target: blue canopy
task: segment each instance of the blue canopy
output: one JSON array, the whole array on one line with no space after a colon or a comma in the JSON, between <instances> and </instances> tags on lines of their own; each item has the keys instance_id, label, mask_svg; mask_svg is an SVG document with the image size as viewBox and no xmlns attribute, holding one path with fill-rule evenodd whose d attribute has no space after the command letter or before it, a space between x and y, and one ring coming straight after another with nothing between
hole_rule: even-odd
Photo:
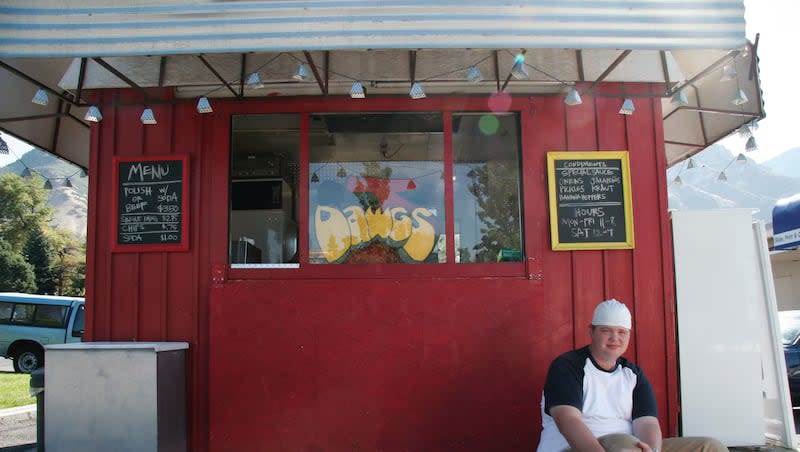
<instances>
[{"instance_id":1,"label":"blue canopy","mask_svg":"<svg viewBox=\"0 0 800 452\"><path fill-rule=\"evenodd\" d=\"M800 193L791 197L778 200L772 211L774 249L779 250L794 249L800 246Z\"/></svg>"}]
</instances>

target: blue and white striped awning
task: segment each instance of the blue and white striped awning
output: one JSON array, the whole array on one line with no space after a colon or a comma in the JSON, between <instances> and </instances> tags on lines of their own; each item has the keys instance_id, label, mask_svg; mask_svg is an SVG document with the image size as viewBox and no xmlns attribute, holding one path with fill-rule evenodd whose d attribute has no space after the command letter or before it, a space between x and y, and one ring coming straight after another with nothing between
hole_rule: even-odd
<instances>
[{"instance_id":1,"label":"blue and white striped awning","mask_svg":"<svg viewBox=\"0 0 800 452\"><path fill-rule=\"evenodd\" d=\"M0 58L169 55L314 50L426 48L477 48L651 49L656 50L694 49L734 49L746 44L743 0L436 0L326 0L228 1L89 0L81 1L45 0L4 0L0 8Z\"/></svg>"},{"instance_id":2,"label":"blue and white striped awning","mask_svg":"<svg viewBox=\"0 0 800 452\"><path fill-rule=\"evenodd\" d=\"M260 71L280 96L347 95L354 80L369 81L371 95L406 94L411 81L422 82L428 95L488 95L501 89L515 95L558 94L576 83L629 82L662 83L668 87L684 86L691 106L677 107L662 98L665 146L669 164L684 159L763 114L754 49L745 39L744 0L329 0L0 0L0 86L6 87L4 103L0 105L0 129L76 163L88 166L88 126L81 120L87 100L70 97L96 89L169 87L178 99L205 96L259 97L265 92L244 88L242 75ZM732 111L729 85L720 84L715 73L724 64L737 66L739 87L753 101ZM63 121L59 101L46 106L31 104L30 97L41 87L71 104L68 116L76 120ZM530 79L512 81L509 72L520 52L531 69ZM307 63L314 70L316 83L296 83L290 78L299 63ZM478 84L464 79L465 70L477 65L487 78Z\"/></svg>"},{"instance_id":3,"label":"blue and white striped awning","mask_svg":"<svg viewBox=\"0 0 800 452\"><path fill-rule=\"evenodd\" d=\"M800 194L791 197L778 200L772 211L774 249L779 250L786 250L800 248Z\"/></svg>"}]
</instances>

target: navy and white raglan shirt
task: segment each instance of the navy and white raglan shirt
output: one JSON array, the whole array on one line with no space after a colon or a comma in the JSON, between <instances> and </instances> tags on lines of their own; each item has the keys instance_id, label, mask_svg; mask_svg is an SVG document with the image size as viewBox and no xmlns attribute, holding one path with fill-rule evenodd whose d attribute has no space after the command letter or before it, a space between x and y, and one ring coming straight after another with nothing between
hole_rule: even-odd
<instances>
[{"instance_id":1,"label":"navy and white raglan shirt","mask_svg":"<svg viewBox=\"0 0 800 452\"><path fill-rule=\"evenodd\" d=\"M548 371L542 398L542 419L543 429L537 452L553 452L562 451L570 447L549 413L552 407L562 405L571 405L581 410L584 422L596 438L611 433L623 433L632 434L632 423L634 419L644 416L657 416L657 405L652 388L641 368L621 357L612 371L604 370L596 364L587 346L563 354L553 361Z\"/></svg>"}]
</instances>

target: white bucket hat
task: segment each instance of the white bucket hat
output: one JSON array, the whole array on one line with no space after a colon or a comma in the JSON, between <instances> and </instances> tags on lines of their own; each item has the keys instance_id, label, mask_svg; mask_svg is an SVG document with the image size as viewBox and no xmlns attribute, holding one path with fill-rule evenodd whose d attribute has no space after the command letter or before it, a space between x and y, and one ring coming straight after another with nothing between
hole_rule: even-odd
<instances>
[{"instance_id":1,"label":"white bucket hat","mask_svg":"<svg viewBox=\"0 0 800 452\"><path fill-rule=\"evenodd\" d=\"M596 325L616 326L631 329L631 314L627 307L622 303L615 299L610 299L600 303L595 309L591 324Z\"/></svg>"}]
</instances>

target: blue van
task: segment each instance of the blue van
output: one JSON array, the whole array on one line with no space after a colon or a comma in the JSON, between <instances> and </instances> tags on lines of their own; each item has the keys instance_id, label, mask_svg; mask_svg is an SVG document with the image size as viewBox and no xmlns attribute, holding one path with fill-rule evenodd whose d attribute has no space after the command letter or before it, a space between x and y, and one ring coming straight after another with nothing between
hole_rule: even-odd
<instances>
[{"instance_id":1,"label":"blue van","mask_svg":"<svg viewBox=\"0 0 800 452\"><path fill-rule=\"evenodd\" d=\"M12 359L15 372L29 373L44 364L44 345L56 344L82 341L84 332L84 298L14 293L0 293L0 356Z\"/></svg>"}]
</instances>

